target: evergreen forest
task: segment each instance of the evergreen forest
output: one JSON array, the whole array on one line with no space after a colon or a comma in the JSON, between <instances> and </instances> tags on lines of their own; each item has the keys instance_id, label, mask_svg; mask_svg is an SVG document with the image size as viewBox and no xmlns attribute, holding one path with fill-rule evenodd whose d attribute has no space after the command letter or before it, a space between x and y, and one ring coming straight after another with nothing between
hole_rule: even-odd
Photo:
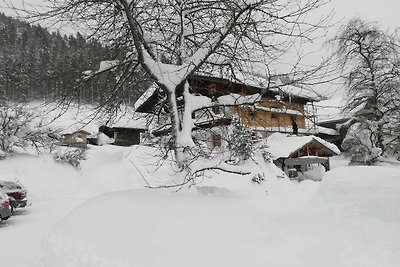
<instances>
[{"instance_id":1,"label":"evergreen forest","mask_svg":"<svg viewBox=\"0 0 400 267\"><path fill-rule=\"evenodd\" d=\"M104 60L116 59L123 53L123 49L109 48L94 38L87 39L78 32L74 35L68 35L62 34L58 31L52 32L39 25L32 25L24 21L6 16L0 12L0 99L6 99L12 101L23 102L35 100L52 101L66 97L86 103L99 103L109 101L107 96L116 79L110 75L104 75L83 84L81 78L85 71L95 71L99 69L100 62ZM135 90L134 85L119 95L119 103L133 104L142 90Z\"/></svg>"}]
</instances>

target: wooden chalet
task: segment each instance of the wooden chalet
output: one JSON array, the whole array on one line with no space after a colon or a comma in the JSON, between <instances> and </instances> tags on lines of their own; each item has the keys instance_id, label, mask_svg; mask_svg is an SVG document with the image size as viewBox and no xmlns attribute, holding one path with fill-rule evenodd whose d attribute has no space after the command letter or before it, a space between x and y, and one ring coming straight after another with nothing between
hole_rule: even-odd
<instances>
[{"instance_id":1,"label":"wooden chalet","mask_svg":"<svg viewBox=\"0 0 400 267\"><path fill-rule=\"evenodd\" d=\"M188 79L190 86L191 93L203 95L212 99L213 106L206 111L196 111L192 116L195 120L195 129L212 128L218 126L230 125L233 119L238 120L243 125L250 126L261 137L265 137L274 132L292 133L295 127L298 134L308 134L306 119L306 104L318 100L318 96L314 94L309 90L289 84L283 85L277 77L275 81L269 81L269 85L257 84L245 84L231 81L227 79L206 76L194 75ZM161 109L168 110L159 101L165 97L155 87L151 93L147 92L147 98L135 108L137 112L159 114ZM243 97L258 94L262 97L253 105L227 105L219 103L219 98L234 94ZM160 127L152 132L156 135L165 135L171 130L161 122ZM212 138L212 146L220 146L219 136L224 133L216 133ZM178 92L178 97L183 93ZM179 108L183 109L182 104Z\"/></svg>"}]
</instances>

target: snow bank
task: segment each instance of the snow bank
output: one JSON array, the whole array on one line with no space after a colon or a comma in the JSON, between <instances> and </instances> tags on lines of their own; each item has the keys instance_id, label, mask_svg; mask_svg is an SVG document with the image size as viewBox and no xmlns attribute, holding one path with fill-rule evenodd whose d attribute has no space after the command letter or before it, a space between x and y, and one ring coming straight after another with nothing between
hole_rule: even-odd
<instances>
[{"instance_id":1,"label":"snow bank","mask_svg":"<svg viewBox=\"0 0 400 267\"><path fill-rule=\"evenodd\" d=\"M149 181L154 174L155 168L152 163L153 161L154 149L136 146L134 147L121 147L106 145L100 147L92 146L86 151L87 160L81 161L80 171L65 162L56 162L51 155L44 155L34 156L23 154L16 154L6 160L0 160L1 180L11 180L18 179L27 187L29 199L34 203L38 201L46 201L64 197L84 197L88 198L100 194L111 191L138 188L143 188L146 183L143 179L144 175Z\"/></svg>"},{"instance_id":2,"label":"snow bank","mask_svg":"<svg viewBox=\"0 0 400 267\"><path fill-rule=\"evenodd\" d=\"M79 185L79 174L72 166L64 164L56 163L51 156L47 155L40 156L18 155L18 154L5 160L0 160L1 180L12 180L17 179L27 188L29 200L33 202L48 200L71 194L71 192L76 192Z\"/></svg>"},{"instance_id":3,"label":"snow bank","mask_svg":"<svg viewBox=\"0 0 400 267\"><path fill-rule=\"evenodd\" d=\"M47 241L45 253L43 260L43 266L135 266L206 266L211 264L215 266L245 266L248 262L245 252L254 251L254 262L262 263L264 258L262 246L262 238L272 238L263 232L263 224L256 219L256 214L251 207L239 198L229 197L217 198L183 193L177 194L167 192L135 190L109 194L93 199L81 206L61 223ZM91 213L89 221L87 215Z\"/></svg>"},{"instance_id":4,"label":"snow bank","mask_svg":"<svg viewBox=\"0 0 400 267\"><path fill-rule=\"evenodd\" d=\"M361 216L382 220L388 222L393 221L400 222L400 172L398 168L393 168L376 166L372 167L366 166L354 166L352 167L341 167L327 173L324 177L324 181L320 188L318 196L326 205L330 205L331 211L337 213L341 216L354 216L356 212Z\"/></svg>"},{"instance_id":5,"label":"snow bank","mask_svg":"<svg viewBox=\"0 0 400 267\"><path fill-rule=\"evenodd\" d=\"M277 178L278 170L272 165L258 166L250 163L245 167L255 173L266 172L265 181L259 184L250 181L252 177L210 172L204 177L201 184L180 191L143 189L147 182L154 184L164 184L179 178L166 161L158 168L154 168L156 149L142 146L135 146L128 148L105 145L101 147L90 147L79 171L68 165L57 163L49 156L26 156L16 155L0 162L1 178L18 178L28 188L28 196L33 203L26 213L12 218L0 229L6 240L0 250L15 256L6 258L5 265L14 266L116 266L175 266L238 266L355 267L395 267L400 266L400 182L399 167L339 167L327 173L321 182L304 181L296 184L286 179ZM58 224L53 223L64 215Z\"/></svg>"},{"instance_id":6,"label":"snow bank","mask_svg":"<svg viewBox=\"0 0 400 267\"><path fill-rule=\"evenodd\" d=\"M397 168L377 167L345 167L328 172L320 184L309 181L296 184L284 179L272 180L260 185L252 183L242 177L233 178L227 175L220 175L206 181L195 190L184 190L174 193L163 190L130 190L105 194L89 200L63 219L45 241L40 266L205 266L332 266L399 267L400 231L400 179Z\"/></svg>"}]
</instances>

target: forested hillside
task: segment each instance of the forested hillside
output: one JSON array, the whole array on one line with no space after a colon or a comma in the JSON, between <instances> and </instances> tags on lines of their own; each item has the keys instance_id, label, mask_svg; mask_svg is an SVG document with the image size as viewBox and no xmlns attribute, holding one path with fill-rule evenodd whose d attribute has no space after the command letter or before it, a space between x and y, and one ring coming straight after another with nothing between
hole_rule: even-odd
<instances>
[{"instance_id":1,"label":"forested hillside","mask_svg":"<svg viewBox=\"0 0 400 267\"><path fill-rule=\"evenodd\" d=\"M80 78L83 72L89 70L97 70L101 61L118 58L119 54L123 53L122 49L117 50L108 48L93 38L86 40L79 32L75 35L63 35L58 32L51 32L39 25L31 25L20 20L8 17L0 12L0 98L16 101L28 101L37 99L54 100L64 96L68 96L84 102L97 102L108 101L105 97L112 86L114 78L110 76L102 76L95 80L80 86ZM128 91L118 98L128 104L132 102L138 97Z\"/></svg>"}]
</instances>

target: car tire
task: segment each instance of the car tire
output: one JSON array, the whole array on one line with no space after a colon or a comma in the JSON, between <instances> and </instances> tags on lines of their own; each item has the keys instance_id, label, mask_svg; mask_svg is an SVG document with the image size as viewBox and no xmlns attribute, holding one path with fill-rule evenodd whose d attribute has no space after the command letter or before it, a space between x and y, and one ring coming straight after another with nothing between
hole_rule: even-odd
<instances>
[{"instance_id":1,"label":"car tire","mask_svg":"<svg viewBox=\"0 0 400 267\"><path fill-rule=\"evenodd\" d=\"M6 217L1 217L0 215L0 222L2 222L7 220L11 217L10 216Z\"/></svg>"}]
</instances>

